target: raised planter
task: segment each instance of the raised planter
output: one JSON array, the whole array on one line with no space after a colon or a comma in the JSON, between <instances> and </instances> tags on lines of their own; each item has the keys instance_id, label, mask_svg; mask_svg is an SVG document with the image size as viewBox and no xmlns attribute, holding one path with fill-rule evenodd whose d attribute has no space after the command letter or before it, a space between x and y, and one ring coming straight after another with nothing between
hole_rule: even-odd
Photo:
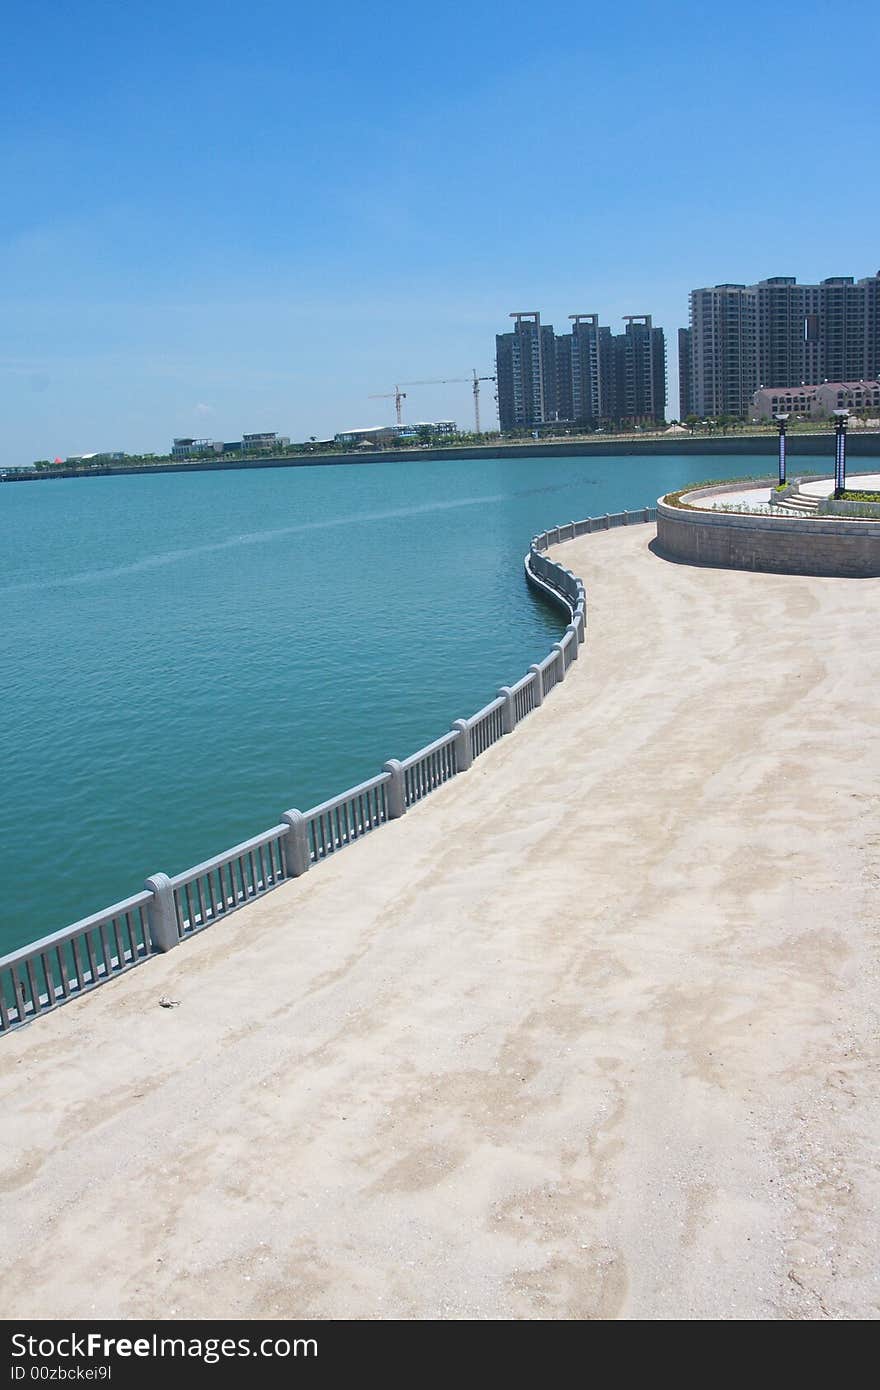
<instances>
[{"instance_id":1,"label":"raised planter","mask_svg":"<svg viewBox=\"0 0 880 1390\"><path fill-rule=\"evenodd\" d=\"M880 503L875 503L829 497L820 501L818 510L821 515L851 517L880 521Z\"/></svg>"},{"instance_id":2,"label":"raised planter","mask_svg":"<svg viewBox=\"0 0 880 1390\"><path fill-rule=\"evenodd\" d=\"M657 549L665 557L700 565L780 573L859 578L880 576L880 521L850 520L819 515L808 517L791 514L755 514L700 508L700 502L717 495L766 484L768 480L749 480L740 484L696 489L674 506L661 497L657 509Z\"/></svg>"}]
</instances>

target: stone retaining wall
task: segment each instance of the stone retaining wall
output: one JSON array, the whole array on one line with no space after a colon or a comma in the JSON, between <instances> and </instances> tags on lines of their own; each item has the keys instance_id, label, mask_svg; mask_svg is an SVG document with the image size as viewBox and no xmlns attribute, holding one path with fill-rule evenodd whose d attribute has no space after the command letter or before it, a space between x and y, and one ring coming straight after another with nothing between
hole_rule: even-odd
<instances>
[{"instance_id":1,"label":"stone retaining wall","mask_svg":"<svg viewBox=\"0 0 880 1390\"><path fill-rule=\"evenodd\" d=\"M674 507L660 499L657 514L657 549L666 557L703 565L772 572L857 578L880 576L880 522L832 519L827 517L774 516L701 510L696 506ZM688 496L698 502L699 497L731 491L730 485L716 489L703 489ZM754 487L753 480L743 486Z\"/></svg>"}]
</instances>

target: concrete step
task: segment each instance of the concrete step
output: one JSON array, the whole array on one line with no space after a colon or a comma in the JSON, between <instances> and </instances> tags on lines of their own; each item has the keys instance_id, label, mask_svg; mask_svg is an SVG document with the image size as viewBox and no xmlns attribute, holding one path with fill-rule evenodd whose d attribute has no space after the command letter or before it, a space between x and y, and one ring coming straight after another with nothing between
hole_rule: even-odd
<instances>
[{"instance_id":1,"label":"concrete step","mask_svg":"<svg viewBox=\"0 0 880 1390\"><path fill-rule=\"evenodd\" d=\"M799 495L780 500L776 505L779 510L794 514L806 515L818 513L821 498Z\"/></svg>"}]
</instances>

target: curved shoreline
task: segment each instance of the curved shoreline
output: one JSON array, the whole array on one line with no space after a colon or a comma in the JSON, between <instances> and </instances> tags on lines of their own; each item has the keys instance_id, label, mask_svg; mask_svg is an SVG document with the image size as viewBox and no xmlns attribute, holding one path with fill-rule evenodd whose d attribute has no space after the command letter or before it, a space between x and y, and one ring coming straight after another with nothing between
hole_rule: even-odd
<instances>
[{"instance_id":1,"label":"curved shoreline","mask_svg":"<svg viewBox=\"0 0 880 1390\"><path fill-rule=\"evenodd\" d=\"M10 1136L0 1155L8 1248L16 1253L0 1272L0 1298L8 1318L623 1319L732 1320L863 1319L877 1313L878 1071L876 885L880 864L876 775L866 751L876 734L878 579L861 584L667 564L649 547L652 527L633 526L568 542L548 556L583 575L590 598L589 646L526 738L500 740L466 777L436 791L430 814L406 818L193 942L0 1046L0 1097Z\"/></svg>"},{"instance_id":2,"label":"curved shoreline","mask_svg":"<svg viewBox=\"0 0 880 1390\"><path fill-rule=\"evenodd\" d=\"M289 809L279 824L190 869L170 877L162 871L148 877L142 891L0 958L0 1035L9 1033L157 956L249 904L381 826L404 815L410 807L460 773L538 707L564 677L585 637L586 599L583 582L569 570L547 559L542 552L559 540L654 518L655 508L569 523L533 537L524 564L528 582L570 613L571 619L560 641L513 686L500 688L496 698L467 719L456 720L450 731L402 761L390 758L378 775L305 812Z\"/></svg>"},{"instance_id":3,"label":"curved shoreline","mask_svg":"<svg viewBox=\"0 0 880 1390\"><path fill-rule=\"evenodd\" d=\"M255 469L366 464L378 462L406 462L503 458L604 456L631 456L688 454L759 456L776 456L776 433L759 435L709 437L662 436L648 438L557 441L395 450L345 454L312 454L218 461L200 461L134 466L112 466L90 470L63 469L44 471L0 469L0 482L24 482L116 476L146 476L157 473L248 471ZM789 457L811 456L828 451L829 465L833 457L833 430L787 436ZM847 447L849 457L880 457L880 432L851 433Z\"/></svg>"}]
</instances>

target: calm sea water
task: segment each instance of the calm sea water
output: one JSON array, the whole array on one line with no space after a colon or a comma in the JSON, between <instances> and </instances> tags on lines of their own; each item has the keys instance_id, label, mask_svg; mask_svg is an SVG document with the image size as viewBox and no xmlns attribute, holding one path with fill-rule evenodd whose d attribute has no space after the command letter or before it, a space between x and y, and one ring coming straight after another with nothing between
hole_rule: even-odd
<instances>
[{"instance_id":1,"label":"calm sea water","mask_svg":"<svg viewBox=\"0 0 880 1390\"><path fill-rule=\"evenodd\" d=\"M147 873L180 871L275 823L291 805L304 809L377 772L389 756L405 756L490 699L544 655L562 627L560 617L527 590L519 565L532 533L561 521L644 505L687 480L767 469L761 459L662 457L423 462L75 480L0 486L0 670L3 694L0 739L0 954L139 890Z\"/></svg>"}]
</instances>

